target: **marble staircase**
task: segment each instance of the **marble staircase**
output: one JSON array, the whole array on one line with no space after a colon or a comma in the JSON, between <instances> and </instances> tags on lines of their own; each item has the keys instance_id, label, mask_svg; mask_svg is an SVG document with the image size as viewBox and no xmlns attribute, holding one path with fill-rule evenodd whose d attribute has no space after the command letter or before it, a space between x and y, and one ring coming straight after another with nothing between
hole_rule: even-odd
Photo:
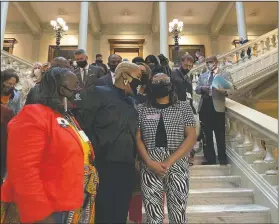
<instances>
[{"instance_id":1,"label":"marble staircase","mask_svg":"<svg viewBox=\"0 0 279 224\"><path fill-rule=\"evenodd\" d=\"M190 168L190 187L188 203L186 214L188 219L188 223L256 223L271 223L270 218L270 209L260 205L254 204L254 193L252 189L241 187L241 177L237 176L231 175L231 165L224 166L216 165L199 165L203 159L203 155L196 155L195 160L195 165ZM165 223L168 223L168 213L166 203L165 206ZM146 221L145 211L143 207L143 223L147 222Z\"/></svg>"}]
</instances>

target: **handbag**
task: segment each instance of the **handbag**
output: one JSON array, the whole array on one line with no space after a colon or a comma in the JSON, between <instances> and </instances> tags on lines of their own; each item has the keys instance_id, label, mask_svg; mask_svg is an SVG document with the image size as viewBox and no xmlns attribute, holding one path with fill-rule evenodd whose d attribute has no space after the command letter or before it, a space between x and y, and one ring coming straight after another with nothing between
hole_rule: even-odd
<instances>
[{"instance_id":1,"label":"handbag","mask_svg":"<svg viewBox=\"0 0 279 224\"><path fill-rule=\"evenodd\" d=\"M20 219L18 210L16 204L11 202L2 202L1 200L1 223L6 224L20 224Z\"/></svg>"}]
</instances>

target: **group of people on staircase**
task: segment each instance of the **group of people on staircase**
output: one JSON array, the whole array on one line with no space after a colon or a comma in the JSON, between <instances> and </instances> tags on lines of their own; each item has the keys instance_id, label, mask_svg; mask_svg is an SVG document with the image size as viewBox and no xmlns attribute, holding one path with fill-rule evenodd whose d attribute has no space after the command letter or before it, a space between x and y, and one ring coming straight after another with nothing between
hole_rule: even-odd
<instances>
[{"instance_id":1,"label":"group of people on staircase","mask_svg":"<svg viewBox=\"0 0 279 224\"><path fill-rule=\"evenodd\" d=\"M11 68L1 72L1 180L5 179L1 187L1 220L37 223L126 223L128 214L131 210L130 203L136 182L140 183L140 190L146 213L146 223L164 223L164 193L167 203L169 223L187 223L186 210L189 188L189 155L194 155L193 148L200 134L196 132L197 121L195 117L199 114L205 141L204 148L205 164L217 164L213 141L213 130L216 136L219 164L227 165L225 141L225 98L233 93L234 88L228 89L212 87L214 77L221 76L232 83L230 74L219 69L217 57L212 56L205 59L208 71L200 75L195 91L202 96L197 112L193 105L193 89L191 71L195 60L189 54L181 57L180 67L172 70L168 64L168 59L163 55L149 55L145 60L138 56L130 62L125 61L117 54L110 55L108 59L108 68L102 63L102 55L98 54L95 63L90 65L86 52L82 49L77 49L74 54L75 61L70 61L62 57L56 58L48 64L35 63L33 70L28 93L18 91L15 87L19 80L17 72ZM20 105L20 100L26 98L23 108ZM139 214L143 213L140 206Z\"/></svg>"}]
</instances>

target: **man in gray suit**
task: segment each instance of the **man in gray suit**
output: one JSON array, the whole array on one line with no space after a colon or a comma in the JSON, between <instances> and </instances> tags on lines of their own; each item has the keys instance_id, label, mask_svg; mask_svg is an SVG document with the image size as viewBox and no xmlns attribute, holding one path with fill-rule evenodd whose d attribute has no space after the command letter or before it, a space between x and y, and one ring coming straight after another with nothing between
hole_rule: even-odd
<instances>
[{"instance_id":1,"label":"man in gray suit","mask_svg":"<svg viewBox=\"0 0 279 224\"><path fill-rule=\"evenodd\" d=\"M204 155L206 160L203 164L211 165L212 164L216 164L216 156L214 148L213 139L213 130L215 135L217 144L218 152L218 160L221 165L226 165L227 161L225 139L225 105L226 97L233 94L234 86L232 85L230 89L216 88L212 88L211 85L215 77L221 76L225 79L233 84L233 81L229 72L225 72L218 68L218 60L216 56L212 56L205 59L208 71L202 74L199 78L197 83L196 92L197 94L201 95L201 101L200 99L198 110L200 119L204 127L204 131L206 139L206 145L204 149Z\"/></svg>"},{"instance_id":2,"label":"man in gray suit","mask_svg":"<svg viewBox=\"0 0 279 224\"><path fill-rule=\"evenodd\" d=\"M77 62L78 68L74 70L74 72L77 76L80 84L80 87L83 89L87 89L89 86L97 84L96 83L97 79L98 79L104 75L104 74L103 70L99 67L93 65L89 65L87 59L88 61L88 57L85 51L86 50L81 49L77 49L74 54L76 62Z\"/></svg>"}]
</instances>

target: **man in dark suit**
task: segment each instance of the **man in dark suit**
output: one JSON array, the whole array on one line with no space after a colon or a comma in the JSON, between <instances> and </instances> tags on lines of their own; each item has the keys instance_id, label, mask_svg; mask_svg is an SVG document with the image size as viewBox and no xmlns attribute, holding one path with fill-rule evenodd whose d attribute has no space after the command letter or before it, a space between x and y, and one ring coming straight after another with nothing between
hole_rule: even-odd
<instances>
[{"instance_id":1,"label":"man in dark suit","mask_svg":"<svg viewBox=\"0 0 279 224\"><path fill-rule=\"evenodd\" d=\"M107 74L96 81L96 85L101 86L112 86L114 84L115 80L115 70L118 65L118 64L122 62L122 57L116 54L113 54L108 57L108 65L110 69L109 70Z\"/></svg>"},{"instance_id":2,"label":"man in dark suit","mask_svg":"<svg viewBox=\"0 0 279 224\"><path fill-rule=\"evenodd\" d=\"M189 100L190 104L195 114L195 110L192 103L193 103L192 98L193 95L192 80L190 76L189 77L190 71L193 67L194 59L191 55L183 55L181 58L181 64L180 68L174 69L171 74L171 78L172 82L175 87L176 93L178 97L178 100L183 101Z\"/></svg>"},{"instance_id":3,"label":"man in dark suit","mask_svg":"<svg viewBox=\"0 0 279 224\"><path fill-rule=\"evenodd\" d=\"M103 70L104 74L107 74L108 70L107 67L103 62L102 55L100 54L96 54L96 58L95 63L92 63L92 65L99 67Z\"/></svg>"},{"instance_id":4,"label":"man in dark suit","mask_svg":"<svg viewBox=\"0 0 279 224\"><path fill-rule=\"evenodd\" d=\"M96 66L90 65L88 63L88 57L85 51L86 50L81 49L77 49L74 54L78 67L74 72L77 76L80 84L80 86L82 89L86 89L90 86L92 85L96 85L96 81L104 75L104 73L102 69Z\"/></svg>"}]
</instances>

